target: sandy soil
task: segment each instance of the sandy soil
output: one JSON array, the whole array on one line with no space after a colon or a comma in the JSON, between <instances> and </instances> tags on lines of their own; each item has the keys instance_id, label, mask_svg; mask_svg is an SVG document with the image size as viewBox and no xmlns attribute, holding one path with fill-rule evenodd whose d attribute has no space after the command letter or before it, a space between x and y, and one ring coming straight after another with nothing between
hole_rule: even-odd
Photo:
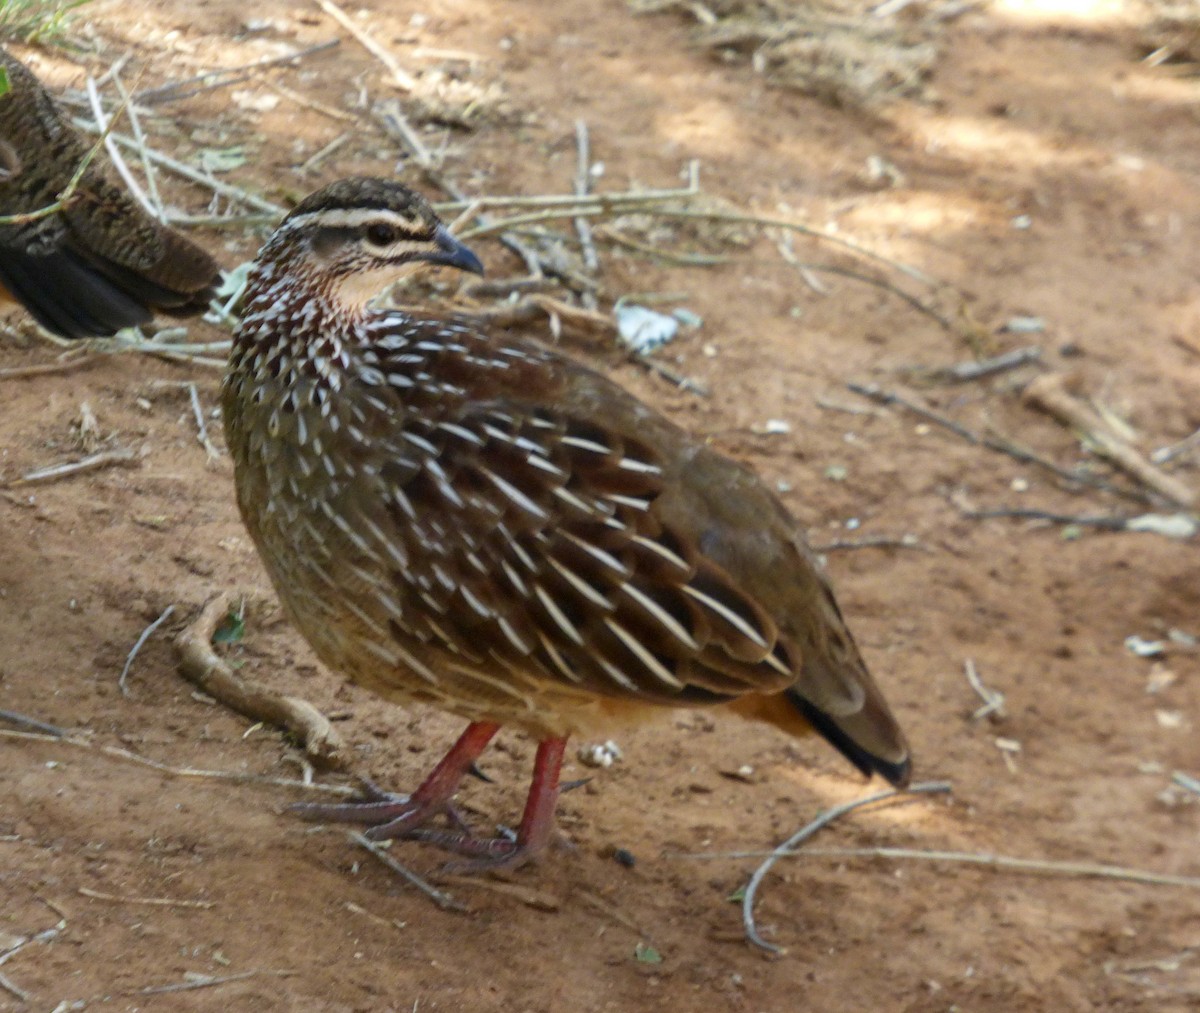
<instances>
[{"instance_id":1,"label":"sandy soil","mask_svg":"<svg viewBox=\"0 0 1200 1013\"><path fill-rule=\"evenodd\" d=\"M770 848L824 808L870 790L820 741L794 742L726 715L681 713L658 728L620 737L624 761L593 775L560 809L573 848L511 878L537 905L479 883L448 886L469 913L442 912L336 831L318 831L283 811L299 790L164 774L99 751L115 745L172 766L295 778L295 750L281 737L197 696L178 676L169 636L152 637L133 665L126 699L116 681L138 634L170 604L174 632L217 591L239 587L269 602L269 588L234 509L228 457L207 461L182 384L193 381L207 411L217 402L218 371L123 354L62 374L1 380L0 473L5 481L77 453L76 422L87 401L105 441L138 449L136 465L0 492L0 706L87 733L95 747L0 736L0 951L63 921L53 940L24 947L0 971L29 998L0 990L0 1010L726 1010L1188 1010L1200 1006L1200 920L1195 889L900 860L811 858L781 863L761 891L759 925L787 953L772 959L744 944L735 893L756 862L678 858L678 854ZM851 816L817 838L816 846L950 849L1199 875L1200 799L1170 782L1176 769L1199 775L1200 665L1183 647L1158 660L1134 657L1124 638L1199 631L1196 545L1147 534L1064 531L1020 520L965 518L958 505L1036 507L1073 515L1136 513L1147 508L1058 480L893 410L875 410L844 388L853 379L907 392L980 432L989 426L1067 468L1086 456L1074 435L1020 403L1019 374L967 385L920 387L911 370L970 359L964 340L884 292L831 275L817 294L764 237L729 263L701 272L608 255L608 292L674 291L705 323L662 353L673 366L711 385L711 398L691 396L600 349L590 354L622 382L778 483L815 542L913 534L922 546L829 552L842 604L915 747L918 778L952 780L953 795ZM372 32L417 70L465 49L484 79L502 82L516 117L449 135L448 174L471 192L562 192L574 175L574 120L586 119L606 187L675 185L688 158L700 159L707 192L772 215L786 208L957 286L987 353L1039 342L1047 370L1063 371L1129 421L1145 451L1180 440L1199 426L1200 128L1195 80L1140 64L1135 26L1117 11L1058 17L1014 0L950 23L929 100L871 115L833 110L698 49L682 16L632 17L621 2L447 0L435 7L368 0ZM341 174L391 171L398 148L368 121L344 122L286 98L266 113L240 107L227 89L174 103L151 126L157 145L178 154L245 143L250 162L231 177L282 202ZM128 48L151 84L343 35L318 9L266 0L252 12L272 25L246 36L238 4L137 1L87 8L105 57L86 64L96 72ZM450 717L388 707L323 672L270 604L253 609L236 662L335 716L361 770L385 785L411 786L458 730ZM275 78L296 93L340 109L392 95L375 60L349 41ZM532 744L504 735L463 797L477 820L510 821L520 809ZM58 350L15 331L0 342L0 368L50 363ZM1003 721L971 720L979 701L962 676L965 658L1007 699ZM238 231L196 235L230 264L250 256L258 239ZM35 64L57 86L78 85L82 74L54 53ZM350 137L309 177L294 168L348 129ZM420 873L436 874L437 855L406 845L395 853ZM867 181L871 155L903 173L893 187ZM206 194L168 182L171 200L199 214ZM1013 316L1042 317L1046 331L1032 336L1001 331ZM496 275L516 268L498 245L479 244ZM197 990L151 993L155 987L255 973ZM802 260L831 263L830 249L796 243ZM757 435L766 419L786 420L790 433ZM632 869L613 860L616 847L637 856ZM1194 458L1173 467L1195 484Z\"/></svg>"}]
</instances>

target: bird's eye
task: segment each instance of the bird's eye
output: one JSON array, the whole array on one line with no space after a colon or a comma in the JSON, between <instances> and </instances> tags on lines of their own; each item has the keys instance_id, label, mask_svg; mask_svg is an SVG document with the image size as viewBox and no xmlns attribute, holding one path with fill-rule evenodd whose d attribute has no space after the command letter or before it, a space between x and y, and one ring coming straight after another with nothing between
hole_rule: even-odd
<instances>
[{"instance_id":1,"label":"bird's eye","mask_svg":"<svg viewBox=\"0 0 1200 1013\"><path fill-rule=\"evenodd\" d=\"M366 238L372 244L378 246L386 246L395 242L398 237L397 231L393 226L383 223L376 223L368 226L366 230Z\"/></svg>"}]
</instances>

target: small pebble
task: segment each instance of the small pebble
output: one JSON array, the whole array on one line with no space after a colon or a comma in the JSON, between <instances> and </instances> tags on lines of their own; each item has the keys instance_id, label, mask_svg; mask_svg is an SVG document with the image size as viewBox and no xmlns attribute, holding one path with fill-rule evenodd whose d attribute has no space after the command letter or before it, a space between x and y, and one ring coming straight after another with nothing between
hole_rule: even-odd
<instances>
[{"instance_id":1,"label":"small pebble","mask_svg":"<svg viewBox=\"0 0 1200 1013\"><path fill-rule=\"evenodd\" d=\"M626 868L633 868L636 864L636 858L629 850L622 848L615 848L612 853L613 859L619 864Z\"/></svg>"}]
</instances>

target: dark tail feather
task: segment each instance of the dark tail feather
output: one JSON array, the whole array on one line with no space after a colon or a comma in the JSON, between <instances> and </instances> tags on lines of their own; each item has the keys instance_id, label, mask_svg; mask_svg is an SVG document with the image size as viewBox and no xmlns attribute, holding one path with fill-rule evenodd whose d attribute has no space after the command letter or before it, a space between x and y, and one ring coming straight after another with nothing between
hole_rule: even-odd
<instances>
[{"instance_id":1,"label":"dark tail feather","mask_svg":"<svg viewBox=\"0 0 1200 1013\"><path fill-rule=\"evenodd\" d=\"M0 279L8 291L44 327L66 338L77 338L110 335L120 328L149 321L151 314L147 309L127 297L102 276L96 274L67 251L60 251L48 257L36 257L7 248L0 255Z\"/></svg>"},{"instance_id":2,"label":"dark tail feather","mask_svg":"<svg viewBox=\"0 0 1200 1013\"><path fill-rule=\"evenodd\" d=\"M878 773L897 788L907 787L911 776L911 762L907 756L900 762L892 762L867 751L850 737L829 715L819 709L795 690L788 689L783 693L791 704L796 707L813 728L826 739L866 776Z\"/></svg>"},{"instance_id":3,"label":"dark tail feather","mask_svg":"<svg viewBox=\"0 0 1200 1013\"><path fill-rule=\"evenodd\" d=\"M185 316L200 312L210 301L217 276L212 274L212 283L181 291L149 278L145 274L104 259L86 257L67 245L49 254L37 257L9 248L0 250L0 281L42 326L66 338L109 336L122 328L147 323L155 310L174 316Z\"/></svg>"}]
</instances>

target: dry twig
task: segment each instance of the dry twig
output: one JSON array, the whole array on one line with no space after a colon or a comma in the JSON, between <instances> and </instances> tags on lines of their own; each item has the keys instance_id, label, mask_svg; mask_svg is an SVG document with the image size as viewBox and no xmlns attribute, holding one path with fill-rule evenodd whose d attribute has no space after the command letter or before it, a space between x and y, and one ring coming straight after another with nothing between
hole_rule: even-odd
<instances>
[{"instance_id":1,"label":"dry twig","mask_svg":"<svg viewBox=\"0 0 1200 1013\"><path fill-rule=\"evenodd\" d=\"M276 220L281 218L287 213L287 209L231 184L214 178L152 148L146 147L145 154L152 163L159 165L184 178L208 188L215 193L266 213ZM121 146L139 152L142 148L133 139L115 131L110 131L109 135ZM99 131L94 123L77 117L72 119L72 123L83 131L94 134ZM175 217L171 219L177 222L182 219Z\"/></svg>"},{"instance_id":2,"label":"dry twig","mask_svg":"<svg viewBox=\"0 0 1200 1013\"><path fill-rule=\"evenodd\" d=\"M86 83L86 92L95 121L103 137L105 148L111 163L125 184L127 189L134 198L151 217L161 220L162 212L161 203L157 206L148 196L129 169L114 139L108 132L109 124L105 115L95 80L88 76ZM135 142L145 157L145 141L139 126L134 119L133 110L126 97L125 111L129 117Z\"/></svg>"},{"instance_id":3,"label":"dry twig","mask_svg":"<svg viewBox=\"0 0 1200 1013\"><path fill-rule=\"evenodd\" d=\"M855 550L867 548L902 548L915 549L928 552L933 551L921 544L915 535L908 534L898 537L881 535L877 536L868 536L861 539L838 539L825 543L809 544L812 550L819 553L825 553L835 551Z\"/></svg>"},{"instance_id":4,"label":"dry twig","mask_svg":"<svg viewBox=\"0 0 1200 1013\"><path fill-rule=\"evenodd\" d=\"M1200 780L1197 779L1181 771L1175 771L1172 776L1172 782L1195 794L1200 795Z\"/></svg>"},{"instance_id":5,"label":"dry twig","mask_svg":"<svg viewBox=\"0 0 1200 1013\"><path fill-rule=\"evenodd\" d=\"M79 349L75 349L60 356L55 362L29 366L0 369L0 380L21 379L68 372L96 361L95 357L85 350Z\"/></svg>"},{"instance_id":6,"label":"dry twig","mask_svg":"<svg viewBox=\"0 0 1200 1013\"><path fill-rule=\"evenodd\" d=\"M127 657L118 681L118 686L122 695L128 697L129 693L126 680L133 662L142 647L146 642L162 625L173 613L175 606L172 604L167 607L158 618L148 625L142 632L131 649Z\"/></svg>"},{"instance_id":7,"label":"dry twig","mask_svg":"<svg viewBox=\"0 0 1200 1013\"><path fill-rule=\"evenodd\" d=\"M1128 530L1129 523L1133 518L1120 515L1069 515L1032 508L999 508L980 510L963 509L960 505L959 509L963 516L972 519L992 519L1007 518L1043 521L1053 524L1069 525L1097 528L1101 530L1118 531Z\"/></svg>"},{"instance_id":8,"label":"dry twig","mask_svg":"<svg viewBox=\"0 0 1200 1013\"><path fill-rule=\"evenodd\" d=\"M308 56L329 50L340 45L340 39L336 38L280 56L268 57L240 66L210 71L191 77L138 92L135 97L140 104L147 105L189 97L202 91L229 86L247 80L253 72L277 65L296 62Z\"/></svg>"},{"instance_id":9,"label":"dry twig","mask_svg":"<svg viewBox=\"0 0 1200 1013\"><path fill-rule=\"evenodd\" d=\"M978 720L994 713L998 719L1005 717L1005 695L1001 692L991 689L984 685L978 674L973 659L967 658L964 662L964 674L970 686L984 703L972 713L972 720Z\"/></svg>"},{"instance_id":10,"label":"dry twig","mask_svg":"<svg viewBox=\"0 0 1200 1013\"><path fill-rule=\"evenodd\" d=\"M770 952L781 953L781 948L764 940L758 933L753 914L754 899L759 886L777 860L795 854L802 854L794 849L821 829L846 814L862 807L885 801L907 800L912 794L942 794L952 790L949 782L926 782L901 790L887 790L826 810L786 841L770 852L735 852L682 855L674 856L698 859L765 857L765 861L754 872L744 891L742 903L743 921L746 938L755 945Z\"/></svg>"},{"instance_id":11,"label":"dry twig","mask_svg":"<svg viewBox=\"0 0 1200 1013\"><path fill-rule=\"evenodd\" d=\"M1174 476L1166 474L1149 462L1124 440L1115 435L1094 410L1069 392L1065 378L1060 374L1050 374L1036 379L1025 388L1024 397L1025 403L1039 408L1080 432L1096 451L1150 489L1179 506L1190 508L1195 506L1198 498L1196 492Z\"/></svg>"},{"instance_id":12,"label":"dry twig","mask_svg":"<svg viewBox=\"0 0 1200 1013\"><path fill-rule=\"evenodd\" d=\"M842 859L858 857L974 864L1003 870L1072 878L1100 878L1149 885L1200 889L1200 878L1160 873L1128 867L1088 862L1056 861L1015 857L992 853L980 853L934 850L923 850L880 846L863 848L813 848L791 852L796 857L826 857Z\"/></svg>"},{"instance_id":13,"label":"dry twig","mask_svg":"<svg viewBox=\"0 0 1200 1013\"><path fill-rule=\"evenodd\" d=\"M87 887L78 887L78 893L89 898L108 902L133 905L199 909L210 909L216 906L215 902L209 901L166 898L159 898L115 895L94 890Z\"/></svg>"},{"instance_id":14,"label":"dry twig","mask_svg":"<svg viewBox=\"0 0 1200 1013\"><path fill-rule=\"evenodd\" d=\"M0 729L0 739L9 739L63 744L72 747L90 751L117 760L148 768L165 775L175 777L205 779L305 790L350 797L359 795L359 789L351 786L318 783L287 778L276 778L242 772L213 770L173 766L116 746L98 745L84 738L66 734L45 733Z\"/></svg>"},{"instance_id":15,"label":"dry twig","mask_svg":"<svg viewBox=\"0 0 1200 1013\"><path fill-rule=\"evenodd\" d=\"M300 698L285 696L237 676L233 671L213 650L212 637L229 613L238 597L227 592L218 595L207 604L194 622L180 633L175 641L182 673L204 692L234 710L252 719L281 727L301 741L306 754L319 764L337 769L344 769L347 750L342 739L327 718L308 702Z\"/></svg>"},{"instance_id":16,"label":"dry twig","mask_svg":"<svg viewBox=\"0 0 1200 1013\"><path fill-rule=\"evenodd\" d=\"M68 730L56 726L14 711L6 710L0 710L0 720L6 721L19 727L29 728L59 738L65 737L69 734Z\"/></svg>"},{"instance_id":17,"label":"dry twig","mask_svg":"<svg viewBox=\"0 0 1200 1013\"><path fill-rule=\"evenodd\" d=\"M347 837L367 850L384 865L431 898L440 909L466 913L468 908L447 894L433 886L404 866L391 856L383 845L373 841L357 831L347 831Z\"/></svg>"},{"instance_id":18,"label":"dry twig","mask_svg":"<svg viewBox=\"0 0 1200 1013\"><path fill-rule=\"evenodd\" d=\"M170 985L145 987L131 994L151 995L173 993L211 987L252 978L258 976L287 977L297 973L291 970L257 969L218 977L199 974L189 974L187 981Z\"/></svg>"},{"instance_id":19,"label":"dry twig","mask_svg":"<svg viewBox=\"0 0 1200 1013\"><path fill-rule=\"evenodd\" d=\"M1124 489L1090 475L1063 468L1005 439L992 435L980 435L944 415L912 400L874 385L847 383L849 390L879 404L891 407L900 407L921 418L948 430L971 444L984 447L1006 455L1022 463L1034 465L1069 483L1087 486L1143 503L1149 498L1139 490Z\"/></svg>"},{"instance_id":20,"label":"dry twig","mask_svg":"<svg viewBox=\"0 0 1200 1013\"><path fill-rule=\"evenodd\" d=\"M220 453L210 439L198 393L195 383L187 383L190 402L197 427L197 440L205 450L209 463L220 459Z\"/></svg>"},{"instance_id":21,"label":"dry twig","mask_svg":"<svg viewBox=\"0 0 1200 1013\"><path fill-rule=\"evenodd\" d=\"M138 452L130 448L117 448L91 455L78 461L50 466L27 473L19 479L6 483L5 487L12 488L55 481L64 478L120 464L130 464L138 460Z\"/></svg>"},{"instance_id":22,"label":"dry twig","mask_svg":"<svg viewBox=\"0 0 1200 1013\"><path fill-rule=\"evenodd\" d=\"M355 38L358 43L385 66L396 86L405 91L411 91L416 87L417 81L402 68L394 56L354 22L342 9L330 0L315 0L318 6Z\"/></svg>"},{"instance_id":23,"label":"dry twig","mask_svg":"<svg viewBox=\"0 0 1200 1013\"><path fill-rule=\"evenodd\" d=\"M401 141L408 150L420 168L431 173L436 167L435 158L406 117L398 101L393 99L380 104L381 118L386 129Z\"/></svg>"},{"instance_id":24,"label":"dry twig","mask_svg":"<svg viewBox=\"0 0 1200 1013\"><path fill-rule=\"evenodd\" d=\"M587 197L591 187L591 165L589 136L586 122L581 119L576 121L575 128L577 151L577 169L574 183L575 195L582 198ZM585 217L577 217L574 222L579 238L584 265L588 271L594 274L600 269L599 259L592 236L590 221ZM582 297L585 308L595 310L597 303L593 292L585 292Z\"/></svg>"},{"instance_id":25,"label":"dry twig","mask_svg":"<svg viewBox=\"0 0 1200 1013\"><path fill-rule=\"evenodd\" d=\"M1039 361L1043 350L1038 346L1027 346L988 358L964 362L936 369L928 374L931 379L949 383L958 383L974 381Z\"/></svg>"},{"instance_id":26,"label":"dry twig","mask_svg":"<svg viewBox=\"0 0 1200 1013\"><path fill-rule=\"evenodd\" d=\"M511 897L536 910L548 912L558 911L562 905L560 899L552 893L517 883L485 879L475 876L465 876L441 874L438 881L445 883L466 888L479 889Z\"/></svg>"}]
</instances>

